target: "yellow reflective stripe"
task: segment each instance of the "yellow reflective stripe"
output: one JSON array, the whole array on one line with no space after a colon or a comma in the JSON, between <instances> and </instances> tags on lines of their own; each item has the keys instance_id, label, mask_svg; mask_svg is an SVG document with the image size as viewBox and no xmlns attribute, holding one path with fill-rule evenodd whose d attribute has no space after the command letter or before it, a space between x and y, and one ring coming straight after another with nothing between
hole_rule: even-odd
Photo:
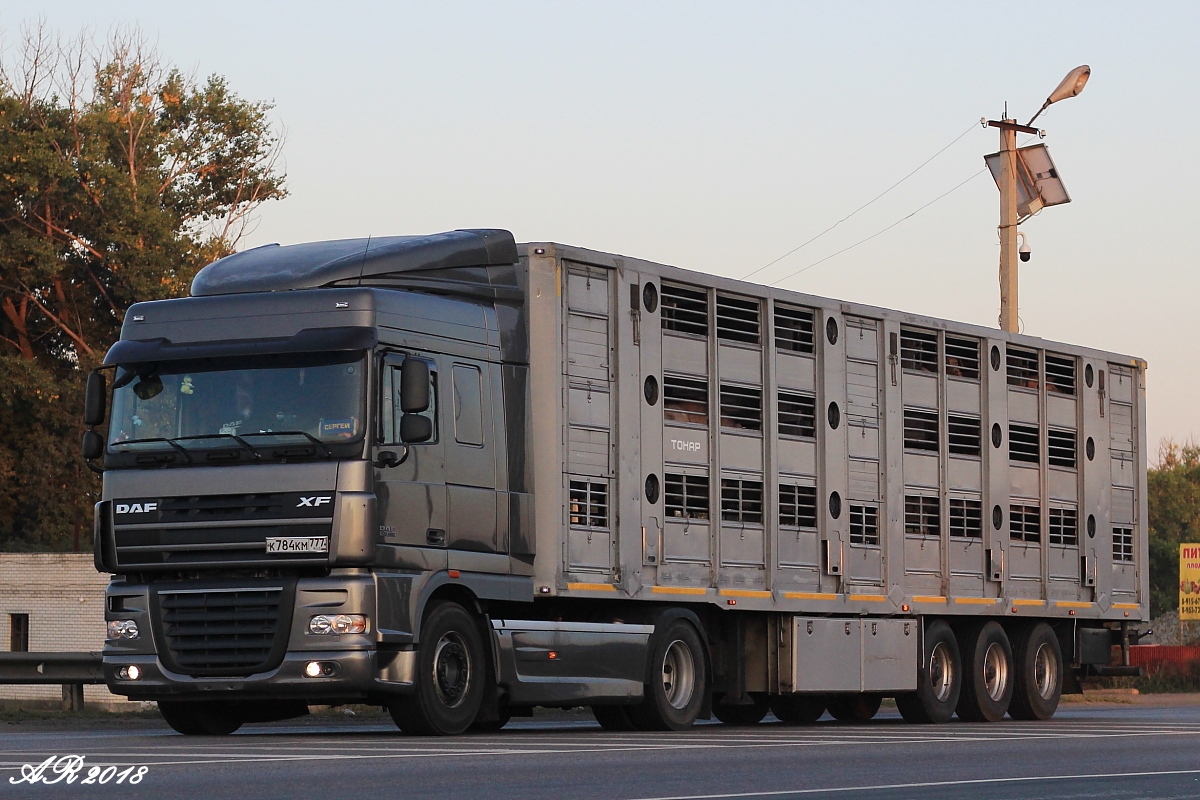
<instances>
[{"instance_id":1,"label":"yellow reflective stripe","mask_svg":"<svg viewBox=\"0 0 1200 800\"><path fill-rule=\"evenodd\" d=\"M997 603L997 599L993 598L960 597L956 597L954 601L957 604L990 605Z\"/></svg>"},{"instance_id":2,"label":"yellow reflective stripe","mask_svg":"<svg viewBox=\"0 0 1200 800\"><path fill-rule=\"evenodd\" d=\"M1120 609L1138 609L1141 607L1135 603L1113 603L1111 608Z\"/></svg>"},{"instance_id":3,"label":"yellow reflective stripe","mask_svg":"<svg viewBox=\"0 0 1200 800\"><path fill-rule=\"evenodd\" d=\"M914 596L910 599L915 603L938 603L943 604L947 603L947 597L943 596Z\"/></svg>"},{"instance_id":4,"label":"yellow reflective stripe","mask_svg":"<svg viewBox=\"0 0 1200 800\"><path fill-rule=\"evenodd\" d=\"M567 590L579 591L616 592L616 587L610 584L588 583L579 582L573 583L569 582L567 585Z\"/></svg>"},{"instance_id":5,"label":"yellow reflective stripe","mask_svg":"<svg viewBox=\"0 0 1200 800\"><path fill-rule=\"evenodd\" d=\"M653 586L651 589L652 593L684 595L704 595L707 590L703 588L662 586Z\"/></svg>"},{"instance_id":6,"label":"yellow reflective stripe","mask_svg":"<svg viewBox=\"0 0 1200 800\"><path fill-rule=\"evenodd\" d=\"M888 599L885 595L860 594L849 594L849 600L853 602L882 602Z\"/></svg>"},{"instance_id":7,"label":"yellow reflective stripe","mask_svg":"<svg viewBox=\"0 0 1200 800\"><path fill-rule=\"evenodd\" d=\"M727 589L721 589L718 593L722 596L742 597L753 598L772 598L772 593L768 591Z\"/></svg>"},{"instance_id":8,"label":"yellow reflective stripe","mask_svg":"<svg viewBox=\"0 0 1200 800\"><path fill-rule=\"evenodd\" d=\"M1027 599L1013 599L1011 603L1015 606L1044 606L1047 602L1043 600Z\"/></svg>"},{"instance_id":9,"label":"yellow reflective stripe","mask_svg":"<svg viewBox=\"0 0 1200 800\"><path fill-rule=\"evenodd\" d=\"M1090 602L1062 601L1055 601L1055 605L1059 607L1085 609L1092 608L1094 604Z\"/></svg>"},{"instance_id":10,"label":"yellow reflective stripe","mask_svg":"<svg viewBox=\"0 0 1200 800\"><path fill-rule=\"evenodd\" d=\"M784 592L784 599L820 600L835 600L839 598L839 595L831 593L790 592Z\"/></svg>"}]
</instances>

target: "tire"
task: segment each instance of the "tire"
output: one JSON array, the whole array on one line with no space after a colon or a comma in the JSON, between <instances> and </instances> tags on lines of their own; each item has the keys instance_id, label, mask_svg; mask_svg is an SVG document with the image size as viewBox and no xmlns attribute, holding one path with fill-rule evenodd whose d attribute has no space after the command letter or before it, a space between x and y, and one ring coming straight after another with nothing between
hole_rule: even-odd
<instances>
[{"instance_id":1,"label":"tire","mask_svg":"<svg viewBox=\"0 0 1200 800\"><path fill-rule=\"evenodd\" d=\"M158 701L160 712L167 724L178 733L186 735L203 735L222 736L231 734L240 728L243 723L232 704L220 702L194 702Z\"/></svg>"},{"instance_id":2,"label":"tire","mask_svg":"<svg viewBox=\"0 0 1200 800\"><path fill-rule=\"evenodd\" d=\"M770 710L770 702L768 696L755 694L750 696L751 703L744 705L725 705L715 702L712 711L717 720L727 725L742 726L756 725L762 721Z\"/></svg>"},{"instance_id":3,"label":"tire","mask_svg":"<svg viewBox=\"0 0 1200 800\"><path fill-rule=\"evenodd\" d=\"M1049 625L1043 622L1028 627L1018 635L1014 649L1015 678L1012 699L1007 713L1015 720L1047 720L1053 716L1060 702L1063 680L1063 662L1060 644L1056 635Z\"/></svg>"},{"instance_id":4,"label":"tire","mask_svg":"<svg viewBox=\"0 0 1200 800\"><path fill-rule=\"evenodd\" d=\"M598 722L605 731L614 732L628 732L638 730L630 714L631 706L617 705L598 705L592 707L592 712Z\"/></svg>"},{"instance_id":5,"label":"tire","mask_svg":"<svg viewBox=\"0 0 1200 800\"><path fill-rule=\"evenodd\" d=\"M699 635L691 623L683 619L676 619L654 633L650 650L650 682L646 685L644 698L640 704L630 709L630 717L640 730L685 730L693 725L703 705L708 689L708 679L704 647Z\"/></svg>"},{"instance_id":6,"label":"tire","mask_svg":"<svg viewBox=\"0 0 1200 800\"><path fill-rule=\"evenodd\" d=\"M990 621L964 629L962 638L963 686L956 711L961 720L977 722L994 722L1003 718L1009 707L1014 687L1013 652L1006 633L998 622Z\"/></svg>"},{"instance_id":7,"label":"tire","mask_svg":"<svg viewBox=\"0 0 1200 800\"><path fill-rule=\"evenodd\" d=\"M483 643L475 618L456 602L441 601L432 605L427 612L421 630L421 644L418 651L416 675L412 694L396 698L389 703L388 708L394 722L405 733L417 735L457 735L467 730L477 717L482 704L487 672Z\"/></svg>"},{"instance_id":8,"label":"tire","mask_svg":"<svg viewBox=\"0 0 1200 800\"><path fill-rule=\"evenodd\" d=\"M896 700L898 710L907 722L917 724L938 724L948 722L954 714L962 691L962 662L956 636L944 620L933 620L925 628L922 659L918 666L916 691L897 695Z\"/></svg>"},{"instance_id":9,"label":"tire","mask_svg":"<svg viewBox=\"0 0 1200 800\"><path fill-rule=\"evenodd\" d=\"M877 713L881 705L882 697L878 695L862 694L851 694L847 695L830 695L827 700L827 707L830 714L838 721L849 723L859 723L871 720Z\"/></svg>"},{"instance_id":10,"label":"tire","mask_svg":"<svg viewBox=\"0 0 1200 800\"><path fill-rule=\"evenodd\" d=\"M771 703L771 712L785 724L802 725L815 723L826 711L826 699L823 695L801 694L790 694L774 698Z\"/></svg>"}]
</instances>

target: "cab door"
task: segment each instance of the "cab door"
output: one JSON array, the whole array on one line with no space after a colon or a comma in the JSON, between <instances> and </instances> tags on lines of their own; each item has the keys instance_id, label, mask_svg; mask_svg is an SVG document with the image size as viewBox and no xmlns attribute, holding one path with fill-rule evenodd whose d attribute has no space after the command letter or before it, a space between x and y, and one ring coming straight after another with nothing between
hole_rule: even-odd
<instances>
[{"instance_id":1,"label":"cab door","mask_svg":"<svg viewBox=\"0 0 1200 800\"><path fill-rule=\"evenodd\" d=\"M507 553L507 542L497 516L497 434L494 429L492 365L487 362L455 357L446 357L442 359L445 466L445 479L448 508L448 547L452 550L497 554Z\"/></svg>"},{"instance_id":2,"label":"cab door","mask_svg":"<svg viewBox=\"0 0 1200 800\"><path fill-rule=\"evenodd\" d=\"M447 503L445 438L439 418L442 401L439 371L434 357L420 354L389 353L383 357L380 373L380 409L377 442L373 453L375 485L380 518L379 542L383 544L442 549L447 545ZM433 436L428 442L405 445L400 442L400 422L402 414L400 403L401 365L407 356L427 362L430 369L430 407L424 414L433 420ZM398 466L382 466L381 452L403 456L407 446L407 455Z\"/></svg>"}]
</instances>

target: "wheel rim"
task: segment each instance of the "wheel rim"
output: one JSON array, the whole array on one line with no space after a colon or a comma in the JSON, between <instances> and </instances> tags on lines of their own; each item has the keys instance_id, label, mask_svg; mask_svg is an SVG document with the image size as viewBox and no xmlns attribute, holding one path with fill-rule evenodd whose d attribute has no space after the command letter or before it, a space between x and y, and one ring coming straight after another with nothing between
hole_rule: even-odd
<instances>
[{"instance_id":1,"label":"wheel rim","mask_svg":"<svg viewBox=\"0 0 1200 800\"><path fill-rule=\"evenodd\" d=\"M681 640L675 640L668 647L665 653L662 666L662 679L664 696L668 704L676 709L683 709L689 704L693 696L695 684L695 663L689 647Z\"/></svg>"},{"instance_id":2,"label":"wheel rim","mask_svg":"<svg viewBox=\"0 0 1200 800\"><path fill-rule=\"evenodd\" d=\"M1037 692L1043 700L1048 700L1052 697L1057 681L1058 666L1052 649L1048 644L1042 643L1037 649L1034 660L1034 684Z\"/></svg>"},{"instance_id":3,"label":"wheel rim","mask_svg":"<svg viewBox=\"0 0 1200 800\"><path fill-rule=\"evenodd\" d=\"M1008 660L1003 648L999 643L994 642L989 645L985 654L983 666L983 683L987 694L992 701L998 701L1002 699L1008 684Z\"/></svg>"},{"instance_id":4,"label":"wheel rim","mask_svg":"<svg viewBox=\"0 0 1200 800\"><path fill-rule=\"evenodd\" d=\"M949 646L944 642L938 642L931 653L929 671L931 687L935 698L940 702L946 702L950 697L955 679L953 659Z\"/></svg>"},{"instance_id":5,"label":"wheel rim","mask_svg":"<svg viewBox=\"0 0 1200 800\"><path fill-rule=\"evenodd\" d=\"M433 663L433 684L438 698L443 705L449 708L457 707L463 703L471 683L472 671L468 648L462 636L456 632L447 632L438 642L435 648Z\"/></svg>"}]
</instances>

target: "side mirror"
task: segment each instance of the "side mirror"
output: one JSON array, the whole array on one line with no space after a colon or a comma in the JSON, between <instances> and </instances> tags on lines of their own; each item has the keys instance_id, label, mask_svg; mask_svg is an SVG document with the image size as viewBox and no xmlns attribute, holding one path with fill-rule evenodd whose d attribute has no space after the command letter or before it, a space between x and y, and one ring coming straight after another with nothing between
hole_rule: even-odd
<instances>
[{"instance_id":1,"label":"side mirror","mask_svg":"<svg viewBox=\"0 0 1200 800\"><path fill-rule=\"evenodd\" d=\"M82 445L82 454L85 459L90 461L101 457L104 452L104 439L101 434L93 430L88 430L83 434Z\"/></svg>"},{"instance_id":2,"label":"side mirror","mask_svg":"<svg viewBox=\"0 0 1200 800\"><path fill-rule=\"evenodd\" d=\"M105 377L99 371L93 371L88 376L86 384L84 407L84 424L90 426L99 425L104 422L106 407L106 384Z\"/></svg>"},{"instance_id":3,"label":"side mirror","mask_svg":"<svg viewBox=\"0 0 1200 800\"><path fill-rule=\"evenodd\" d=\"M412 358L406 358L401 365L401 385L400 390L401 410L406 414L424 412L430 407L430 371L427 362Z\"/></svg>"},{"instance_id":4,"label":"side mirror","mask_svg":"<svg viewBox=\"0 0 1200 800\"><path fill-rule=\"evenodd\" d=\"M401 441L405 443L419 443L429 441L433 435L433 425L432 420L425 416L406 412L401 418L400 435Z\"/></svg>"}]
</instances>

